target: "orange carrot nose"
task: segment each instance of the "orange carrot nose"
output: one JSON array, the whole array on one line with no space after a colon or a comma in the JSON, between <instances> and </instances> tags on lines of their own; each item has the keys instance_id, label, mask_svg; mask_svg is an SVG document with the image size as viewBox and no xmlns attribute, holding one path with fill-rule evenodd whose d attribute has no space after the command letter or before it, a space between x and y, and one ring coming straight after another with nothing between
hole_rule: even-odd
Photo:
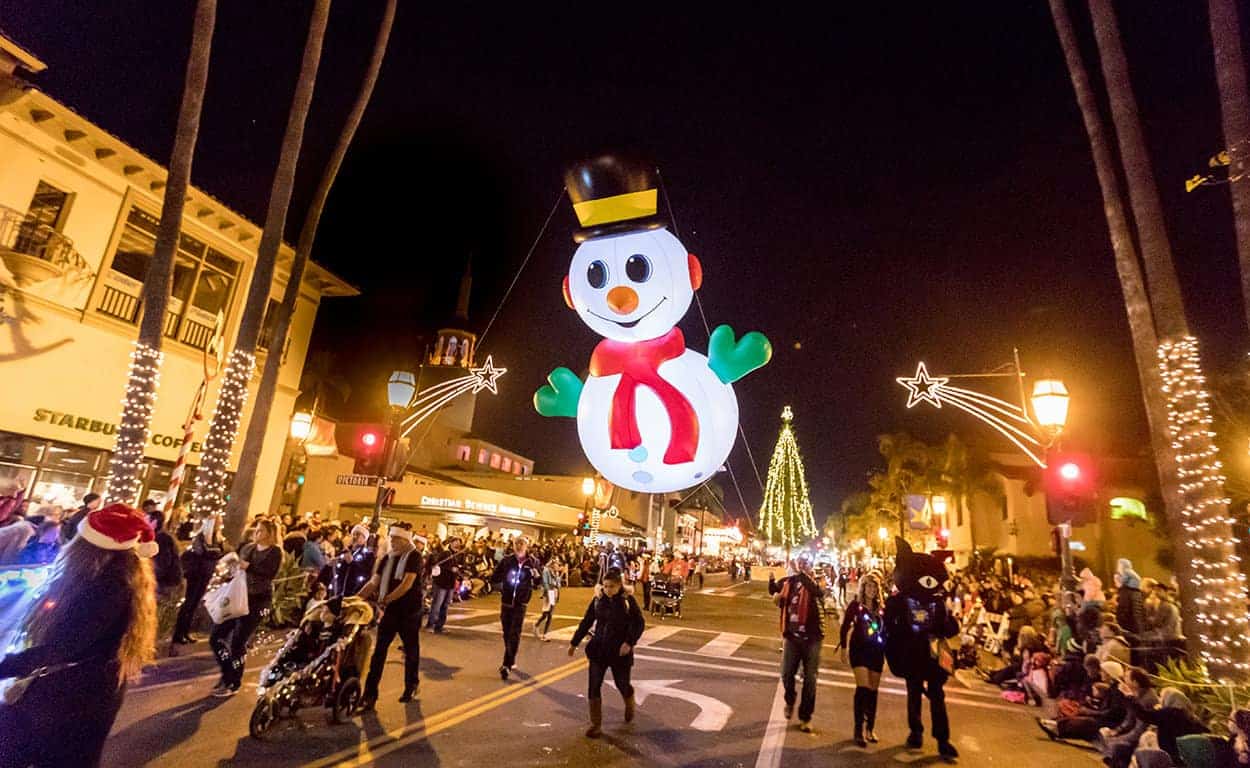
<instances>
[{"instance_id":1,"label":"orange carrot nose","mask_svg":"<svg viewBox=\"0 0 1250 768\"><path fill-rule=\"evenodd\" d=\"M608 293L606 298L609 306L615 313L624 315L632 312L638 307L639 301L637 293L631 288L624 286L618 286L611 289Z\"/></svg>"}]
</instances>

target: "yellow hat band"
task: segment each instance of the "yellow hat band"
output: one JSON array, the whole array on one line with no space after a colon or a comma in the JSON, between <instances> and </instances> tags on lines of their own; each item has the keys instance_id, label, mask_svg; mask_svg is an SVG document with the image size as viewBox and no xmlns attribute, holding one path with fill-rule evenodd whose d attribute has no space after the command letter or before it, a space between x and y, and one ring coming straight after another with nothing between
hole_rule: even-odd
<instances>
[{"instance_id":1,"label":"yellow hat band","mask_svg":"<svg viewBox=\"0 0 1250 768\"><path fill-rule=\"evenodd\" d=\"M581 226L588 227L632 219L655 215L657 211L657 189L650 189L575 203L573 206Z\"/></svg>"}]
</instances>

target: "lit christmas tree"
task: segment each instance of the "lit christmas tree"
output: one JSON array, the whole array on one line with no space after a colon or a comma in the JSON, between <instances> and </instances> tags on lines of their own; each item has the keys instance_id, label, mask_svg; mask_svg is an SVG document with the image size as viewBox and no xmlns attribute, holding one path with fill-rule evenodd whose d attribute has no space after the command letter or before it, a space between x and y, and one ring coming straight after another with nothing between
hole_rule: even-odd
<instances>
[{"instance_id":1,"label":"lit christmas tree","mask_svg":"<svg viewBox=\"0 0 1250 768\"><path fill-rule=\"evenodd\" d=\"M771 544L786 547L788 561L791 548L815 538L818 533L815 523L803 466L792 427L793 412L787 405L782 412L782 429L770 463L760 515L760 531Z\"/></svg>"}]
</instances>

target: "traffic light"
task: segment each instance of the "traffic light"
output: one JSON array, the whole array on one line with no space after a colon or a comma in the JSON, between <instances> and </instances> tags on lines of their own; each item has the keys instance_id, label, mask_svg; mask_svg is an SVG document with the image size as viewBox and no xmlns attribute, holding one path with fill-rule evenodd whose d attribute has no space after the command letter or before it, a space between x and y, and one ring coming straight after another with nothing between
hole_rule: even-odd
<instances>
[{"instance_id":1,"label":"traffic light","mask_svg":"<svg viewBox=\"0 0 1250 768\"><path fill-rule=\"evenodd\" d=\"M374 424L356 424L352 430L351 443L351 453L355 460L353 474L377 476L382 475L385 470L384 464L387 452L386 447L386 431L382 425Z\"/></svg>"},{"instance_id":2,"label":"traffic light","mask_svg":"<svg viewBox=\"0 0 1250 768\"><path fill-rule=\"evenodd\" d=\"M1089 455L1076 453L1055 453L1048 458L1048 465L1044 475L1048 522L1052 525L1067 523L1078 526L1097 522L1099 488L1096 464Z\"/></svg>"}]
</instances>

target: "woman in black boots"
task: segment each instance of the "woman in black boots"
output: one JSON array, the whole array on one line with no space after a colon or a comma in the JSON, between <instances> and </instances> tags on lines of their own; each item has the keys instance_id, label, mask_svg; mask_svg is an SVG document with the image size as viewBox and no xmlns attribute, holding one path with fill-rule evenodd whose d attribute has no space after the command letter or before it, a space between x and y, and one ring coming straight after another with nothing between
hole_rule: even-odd
<instances>
[{"instance_id":1,"label":"woman in black boots","mask_svg":"<svg viewBox=\"0 0 1250 768\"><path fill-rule=\"evenodd\" d=\"M572 656L583 639L595 628L585 652L589 662L588 704L591 724L585 735L593 739L601 734L602 716L601 688L608 670L612 671L614 682L624 699L624 718L627 723L632 721L635 708L634 690L630 681L634 647L643 633L645 624L642 613L632 595L624 593L620 571L611 570L603 579L571 641L568 653Z\"/></svg>"},{"instance_id":2,"label":"woman in black boots","mask_svg":"<svg viewBox=\"0 0 1250 768\"><path fill-rule=\"evenodd\" d=\"M842 661L846 664L849 646L849 660L856 682L854 697L854 742L859 748L878 741L874 731L880 680L884 664L883 605L880 582L875 573L866 574L859 580L856 598L847 607L841 628L839 646Z\"/></svg>"}]
</instances>

